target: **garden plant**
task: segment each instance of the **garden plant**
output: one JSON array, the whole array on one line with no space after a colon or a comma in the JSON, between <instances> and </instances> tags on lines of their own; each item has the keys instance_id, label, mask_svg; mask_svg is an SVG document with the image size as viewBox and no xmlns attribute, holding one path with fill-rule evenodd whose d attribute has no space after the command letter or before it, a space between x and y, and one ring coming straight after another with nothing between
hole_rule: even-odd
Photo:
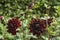
<instances>
[{"instance_id":1,"label":"garden plant","mask_svg":"<svg viewBox=\"0 0 60 40\"><path fill-rule=\"evenodd\" d=\"M0 0L0 40L60 40L60 0Z\"/></svg>"}]
</instances>

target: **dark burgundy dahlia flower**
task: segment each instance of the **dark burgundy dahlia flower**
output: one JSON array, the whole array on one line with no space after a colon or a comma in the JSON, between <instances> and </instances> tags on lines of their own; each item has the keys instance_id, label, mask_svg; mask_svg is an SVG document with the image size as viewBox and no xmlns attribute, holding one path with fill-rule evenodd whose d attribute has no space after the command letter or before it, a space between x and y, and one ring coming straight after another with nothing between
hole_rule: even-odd
<instances>
[{"instance_id":1,"label":"dark burgundy dahlia flower","mask_svg":"<svg viewBox=\"0 0 60 40\"><path fill-rule=\"evenodd\" d=\"M47 20L49 26L53 21L53 18L50 18L48 19Z\"/></svg>"},{"instance_id":2,"label":"dark burgundy dahlia flower","mask_svg":"<svg viewBox=\"0 0 60 40\"><path fill-rule=\"evenodd\" d=\"M7 28L9 29L7 30L8 32L13 34L14 35L15 35L17 31L15 30L21 26L19 19L15 18L13 18L9 20L7 24L9 26Z\"/></svg>"},{"instance_id":3,"label":"dark burgundy dahlia flower","mask_svg":"<svg viewBox=\"0 0 60 40\"><path fill-rule=\"evenodd\" d=\"M45 30L47 26L48 21L47 23L46 20L42 19L41 20L39 19L34 19L34 17L31 21L29 29L31 30L29 31L33 33L34 36L35 34L38 38L44 31L45 33Z\"/></svg>"},{"instance_id":4,"label":"dark burgundy dahlia flower","mask_svg":"<svg viewBox=\"0 0 60 40\"><path fill-rule=\"evenodd\" d=\"M28 7L28 9L32 9L33 5L34 7L35 2L31 2Z\"/></svg>"},{"instance_id":5,"label":"dark burgundy dahlia flower","mask_svg":"<svg viewBox=\"0 0 60 40\"><path fill-rule=\"evenodd\" d=\"M2 20L3 16L0 16L0 20Z\"/></svg>"}]
</instances>

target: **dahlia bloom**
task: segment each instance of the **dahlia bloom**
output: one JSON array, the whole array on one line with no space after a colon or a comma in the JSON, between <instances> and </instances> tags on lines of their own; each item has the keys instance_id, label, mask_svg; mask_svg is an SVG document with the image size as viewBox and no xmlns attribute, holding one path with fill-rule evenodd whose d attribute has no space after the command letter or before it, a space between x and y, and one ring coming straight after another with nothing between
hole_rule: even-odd
<instances>
[{"instance_id":1,"label":"dahlia bloom","mask_svg":"<svg viewBox=\"0 0 60 40\"><path fill-rule=\"evenodd\" d=\"M31 2L29 6L28 5L29 10L30 8L31 10L34 5L34 2Z\"/></svg>"},{"instance_id":2,"label":"dahlia bloom","mask_svg":"<svg viewBox=\"0 0 60 40\"><path fill-rule=\"evenodd\" d=\"M2 20L3 16L0 16L0 20Z\"/></svg>"},{"instance_id":3,"label":"dahlia bloom","mask_svg":"<svg viewBox=\"0 0 60 40\"><path fill-rule=\"evenodd\" d=\"M43 19L39 20L41 19L34 19L34 17L31 21L30 26L29 28L31 33L33 33L34 36L35 34L38 38L44 31L45 33L46 26L47 28L47 23L50 23L48 22L50 21L46 22L47 21ZM49 25L50 24L48 24L48 25Z\"/></svg>"},{"instance_id":4,"label":"dahlia bloom","mask_svg":"<svg viewBox=\"0 0 60 40\"><path fill-rule=\"evenodd\" d=\"M13 18L9 20L7 24L9 26L7 28L9 29L7 30L8 32L13 34L14 35L15 35L17 31L15 30L21 26L19 19L15 18Z\"/></svg>"},{"instance_id":5,"label":"dahlia bloom","mask_svg":"<svg viewBox=\"0 0 60 40\"><path fill-rule=\"evenodd\" d=\"M50 18L48 19L47 20L49 26L53 21L53 18Z\"/></svg>"}]
</instances>

